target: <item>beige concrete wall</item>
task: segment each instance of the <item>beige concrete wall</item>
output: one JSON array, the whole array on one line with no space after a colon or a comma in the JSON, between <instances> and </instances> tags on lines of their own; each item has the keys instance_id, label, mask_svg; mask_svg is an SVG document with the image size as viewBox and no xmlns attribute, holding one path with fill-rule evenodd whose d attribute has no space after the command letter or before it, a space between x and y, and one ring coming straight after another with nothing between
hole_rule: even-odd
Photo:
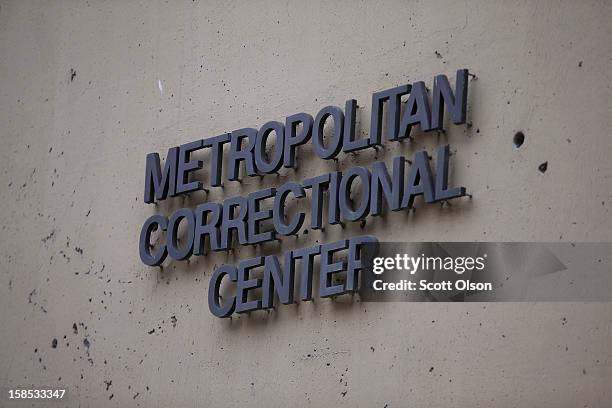
<instances>
[{"instance_id":1,"label":"beige concrete wall","mask_svg":"<svg viewBox=\"0 0 612 408\"><path fill-rule=\"evenodd\" d=\"M446 136L419 134L414 145L390 145L378 156L388 159L447 141L456 152L452 159L453 182L465 185L474 196L448 207L420 205L415 216L397 212L367 224L365 231L387 240L611 241L612 237L611 87L612 5L606 1L405 2L127 2L3 1L0 6L0 185L2 208L0 215L0 386L61 385L69 388L68 406L311 406L612 407L611 303L447 304L408 303L370 304L322 300L222 321L208 312L206 294L213 265L244 259L255 253L251 247L185 262L167 262L163 271L142 265L136 246L142 222L152 213L182 206L182 198L156 208L142 202L144 155L196 139L305 111L314 114L327 103L341 105L351 96L362 102L361 125L368 129L370 93L396 85L468 68L479 77L469 85L469 113L473 126L450 126ZM282 251L362 232L357 224L284 240ZM278 183L274 176L212 190L211 201ZM334 162L283 172L282 180L299 179L336 168ZM513 149L512 138L517 129L526 132L526 143L519 151ZM364 153L341 164L368 163L374 154ZM547 160L549 169L542 175L537 166ZM188 205L204 198L196 194Z\"/></svg>"}]
</instances>

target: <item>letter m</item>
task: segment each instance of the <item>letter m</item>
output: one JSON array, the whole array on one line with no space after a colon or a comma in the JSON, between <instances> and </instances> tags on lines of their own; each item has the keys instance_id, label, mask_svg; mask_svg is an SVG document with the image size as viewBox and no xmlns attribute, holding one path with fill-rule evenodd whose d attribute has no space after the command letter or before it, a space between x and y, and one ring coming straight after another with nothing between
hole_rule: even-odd
<instances>
[{"instance_id":1,"label":"letter m","mask_svg":"<svg viewBox=\"0 0 612 408\"><path fill-rule=\"evenodd\" d=\"M163 200L170 196L174 196L175 194L178 154L178 147L171 147L168 151L163 172L161 171L160 162L160 158L158 153L149 153L146 157L145 185L144 198L145 203L152 203L156 200Z\"/></svg>"}]
</instances>

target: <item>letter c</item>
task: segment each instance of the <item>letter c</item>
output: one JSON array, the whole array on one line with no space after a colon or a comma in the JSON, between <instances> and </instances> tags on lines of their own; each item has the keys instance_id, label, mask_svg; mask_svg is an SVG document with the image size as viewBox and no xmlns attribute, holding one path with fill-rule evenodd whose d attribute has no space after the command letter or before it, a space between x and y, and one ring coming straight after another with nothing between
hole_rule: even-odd
<instances>
[{"instance_id":1,"label":"letter c","mask_svg":"<svg viewBox=\"0 0 612 408\"><path fill-rule=\"evenodd\" d=\"M296 198L302 198L306 195L304 189L300 184L293 182L287 182L278 189L275 199L274 204L273 218L274 226L277 232L282 235L293 235L300 229L303 224L306 215L302 212L296 213L288 225L284 220L285 215L284 208L286 199L289 193L293 193Z\"/></svg>"},{"instance_id":2,"label":"letter c","mask_svg":"<svg viewBox=\"0 0 612 408\"><path fill-rule=\"evenodd\" d=\"M208 302L210 311L216 316L220 318L225 318L230 316L234 312L236 300L235 295L226 300L224 305L222 306L219 301L221 297L219 291L224 276L228 275L231 281L236 282L237 280L237 270L235 266L225 264L219 267L215 270L211 278L208 291Z\"/></svg>"},{"instance_id":3,"label":"letter c","mask_svg":"<svg viewBox=\"0 0 612 408\"><path fill-rule=\"evenodd\" d=\"M161 244L160 248L153 254L150 251L150 239L151 233L159 228L163 231L167 230L168 221L166 217L157 214L148 218L145 222L141 230L139 242L139 249L140 257L143 263L150 266L158 266L163 262L168 254L166 243Z\"/></svg>"},{"instance_id":4,"label":"letter c","mask_svg":"<svg viewBox=\"0 0 612 408\"><path fill-rule=\"evenodd\" d=\"M376 280L373 282L373 286L374 290L378 291L383 290L382 286L381 288L382 280Z\"/></svg>"}]
</instances>

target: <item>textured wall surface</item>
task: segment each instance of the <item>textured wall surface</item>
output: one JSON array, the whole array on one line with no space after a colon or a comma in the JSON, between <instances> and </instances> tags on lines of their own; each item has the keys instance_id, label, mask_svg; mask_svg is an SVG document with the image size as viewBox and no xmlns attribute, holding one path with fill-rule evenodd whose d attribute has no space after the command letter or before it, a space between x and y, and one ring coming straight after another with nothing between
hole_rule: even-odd
<instances>
[{"instance_id":1,"label":"textured wall surface","mask_svg":"<svg viewBox=\"0 0 612 408\"><path fill-rule=\"evenodd\" d=\"M431 303L362 303L355 299L321 300L223 320L211 316L205 299L213 266L248 258L257 252L249 247L182 262L166 261L163 270L144 266L138 256L138 234L147 216L205 200L203 192L155 206L142 203L145 154L156 151L164 156L169 147L304 111L314 115L321 107L355 97L359 102L362 134L369 128L370 93L420 79L430 85L434 75L468 67L478 77L469 84L469 119L473 126L449 126L445 135L417 133L414 143L388 144L375 156L384 160L448 142L455 153L451 159L452 183L465 185L474 198L455 200L452 207L417 203L417 213L392 213L365 225L334 226L264 247L268 254L366 232L385 240L611 241L612 128L612 3L604 1L482 1L192 2L6 1L0 2L0 228L0 386L61 385L69 388L68 406L338 406L356 407L449 406L612 407L612 307L610 303L435 304ZM301 168L265 178L251 178L211 190L211 201L373 160L375 151L343 156L339 163L308 160L309 147L303 148ZM520 150L513 149L512 137L520 129L527 135ZM549 163L543 174L537 166Z\"/></svg>"}]
</instances>

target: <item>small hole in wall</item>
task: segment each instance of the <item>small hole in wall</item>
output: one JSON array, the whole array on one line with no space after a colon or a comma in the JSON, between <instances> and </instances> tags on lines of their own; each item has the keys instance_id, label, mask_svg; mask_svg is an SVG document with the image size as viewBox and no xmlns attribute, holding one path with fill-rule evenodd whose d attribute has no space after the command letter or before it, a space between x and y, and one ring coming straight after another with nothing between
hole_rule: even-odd
<instances>
[{"instance_id":1,"label":"small hole in wall","mask_svg":"<svg viewBox=\"0 0 612 408\"><path fill-rule=\"evenodd\" d=\"M515 149L519 149L523 144L525 140L525 136L523 132L521 131L517 131L519 132L516 132L513 138L513 144L515 148Z\"/></svg>"}]
</instances>

